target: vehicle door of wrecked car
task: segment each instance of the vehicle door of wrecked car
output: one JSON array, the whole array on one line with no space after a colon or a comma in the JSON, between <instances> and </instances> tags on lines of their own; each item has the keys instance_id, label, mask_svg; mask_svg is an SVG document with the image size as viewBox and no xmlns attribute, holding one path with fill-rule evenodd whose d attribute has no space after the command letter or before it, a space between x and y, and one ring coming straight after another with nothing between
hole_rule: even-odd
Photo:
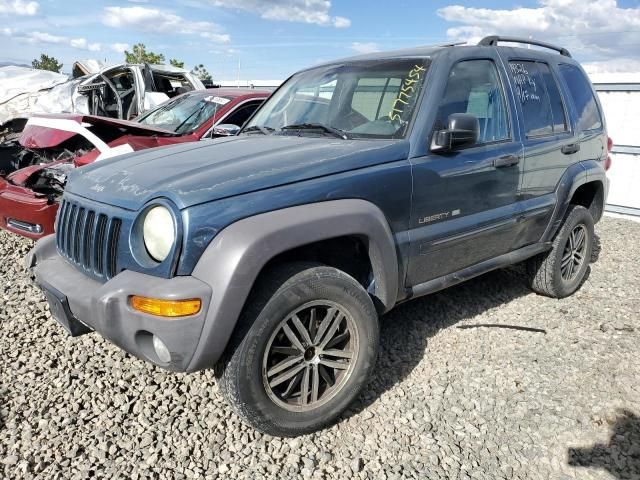
<instances>
[{"instance_id":1,"label":"vehicle door of wrecked car","mask_svg":"<svg viewBox=\"0 0 640 480\"><path fill-rule=\"evenodd\" d=\"M507 95L510 91L500 62L495 53L487 51L486 58L456 58L454 54L438 66L439 77L431 80L431 90L427 98L435 111L429 136L424 141L430 142L430 151L425 155L412 159L413 179L414 185L410 223L411 241L407 280L407 285L415 285L459 270L510 251L516 231L517 213L516 205L520 175L522 146L514 132L511 119L515 116Z\"/></svg>"},{"instance_id":2,"label":"vehicle door of wrecked car","mask_svg":"<svg viewBox=\"0 0 640 480\"><path fill-rule=\"evenodd\" d=\"M143 100L143 79L141 74L137 69L120 65L99 73L82 83L78 90L89 98L89 114L128 120L138 115L142 110L141 98Z\"/></svg>"}]
</instances>

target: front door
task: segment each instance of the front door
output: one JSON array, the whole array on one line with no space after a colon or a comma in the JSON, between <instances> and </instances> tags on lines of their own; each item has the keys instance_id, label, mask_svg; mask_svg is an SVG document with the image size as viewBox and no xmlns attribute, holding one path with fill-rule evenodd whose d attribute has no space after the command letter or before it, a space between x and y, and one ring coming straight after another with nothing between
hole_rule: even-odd
<instances>
[{"instance_id":1,"label":"front door","mask_svg":"<svg viewBox=\"0 0 640 480\"><path fill-rule=\"evenodd\" d=\"M412 286L459 270L510 251L515 236L518 214L517 199L521 168L522 146L514 134L511 119L514 114L506 101L504 74L497 67L497 58L461 60L452 66L443 93L433 131L446 128L449 115L456 113L468 113L477 116L480 126L480 136L477 144L449 153L431 153L423 157L412 159L413 181L413 195L410 231L411 241L407 285Z\"/></svg>"}]
</instances>

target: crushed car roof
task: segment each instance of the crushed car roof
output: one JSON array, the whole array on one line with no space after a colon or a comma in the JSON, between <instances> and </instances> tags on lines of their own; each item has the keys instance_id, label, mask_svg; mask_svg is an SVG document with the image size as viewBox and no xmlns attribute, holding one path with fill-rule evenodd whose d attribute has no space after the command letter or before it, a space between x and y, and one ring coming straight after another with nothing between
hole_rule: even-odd
<instances>
[{"instance_id":1,"label":"crushed car roof","mask_svg":"<svg viewBox=\"0 0 640 480\"><path fill-rule=\"evenodd\" d=\"M48 89L52 88L57 85L68 82L69 78L67 75L49 71L34 69L30 67L6 66L0 68L0 103L6 102L27 91L32 91Z\"/></svg>"}]
</instances>

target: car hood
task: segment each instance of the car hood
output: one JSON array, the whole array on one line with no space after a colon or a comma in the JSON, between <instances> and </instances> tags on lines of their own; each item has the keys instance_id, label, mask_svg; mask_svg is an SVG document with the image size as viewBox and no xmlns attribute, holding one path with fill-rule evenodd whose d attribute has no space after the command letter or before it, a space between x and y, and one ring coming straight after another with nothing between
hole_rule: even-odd
<instances>
[{"instance_id":1,"label":"car hood","mask_svg":"<svg viewBox=\"0 0 640 480\"><path fill-rule=\"evenodd\" d=\"M67 192L130 210L137 210L153 198L163 197L170 198L180 209L205 202L286 184L408 158L409 142L402 140L346 140L323 137L248 135L146 150L95 163L71 172L67 186Z\"/></svg>"},{"instance_id":2,"label":"car hood","mask_svg":"<svg viewBox=\"0 0 640 480\"><path fill-rule=\"evenodd\" d=\"M180 135L163 129L134 122L90 115L68 114L53 114L49 115L33 115L39 119L41 124L50 123L50 126L34 125L27 123L20 137L19 143L26 148L55 148L78 133L56 128L56 120L70 120L82 125L92 126L96 127L96 135L100 138L111 138L115 135L160 136L176 136Z\"/></svg>"}]
</instances>

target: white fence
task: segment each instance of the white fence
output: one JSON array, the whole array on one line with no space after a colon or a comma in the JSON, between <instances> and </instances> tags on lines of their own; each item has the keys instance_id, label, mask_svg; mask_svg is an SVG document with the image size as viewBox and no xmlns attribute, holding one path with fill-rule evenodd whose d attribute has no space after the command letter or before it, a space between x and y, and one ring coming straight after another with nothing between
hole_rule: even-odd
<instances>
[{"instance_id":1,"label":"white fence","mask_svg":"<svg viewBox=\"0 0 640 480\"><path fill-rule=\"evenodd\" d=\"M591 76L603 107L607 122L608 132L614 143L612 158L612 166L608 173L611 184L607 201L606 210L612 212L640 216L640 130L637 125L640 118L640 74L604 74Z\"/></svg>"}]
</instances>

